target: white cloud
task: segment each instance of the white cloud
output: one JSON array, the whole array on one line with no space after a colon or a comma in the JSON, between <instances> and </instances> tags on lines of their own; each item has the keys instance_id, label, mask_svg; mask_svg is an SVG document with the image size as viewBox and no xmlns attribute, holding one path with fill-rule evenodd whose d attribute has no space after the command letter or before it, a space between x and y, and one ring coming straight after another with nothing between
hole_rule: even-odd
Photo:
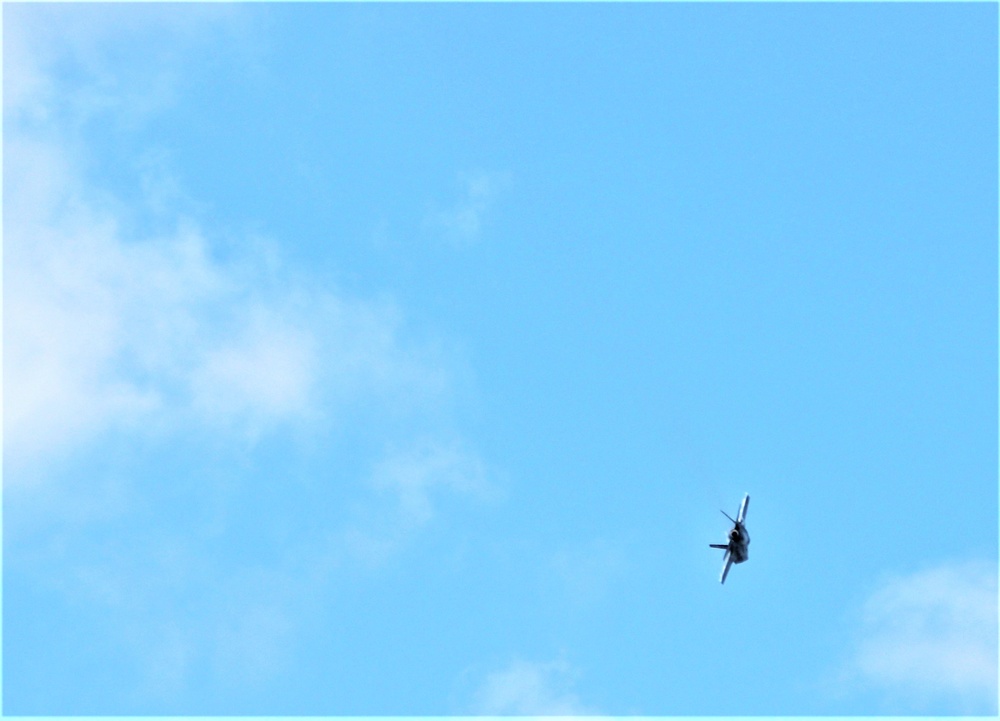
<instances>
[{"instance_id":1,"label":"white cloud","mask_svg":"<svg viewBox=\"0 0 1000 721\"><path fill-rule=\"evenodd\" d=\"M363 507L354 523L345 532L346 549L353 556L370 565L379 565L412 535L429 524L434 519L440 499L448 495L464 497L482 501L496 498L499 492L497 486L491 481L486 467L477 454L464 447L460 442L423 439L403 449L388 452L374 467L369 483L379 500L370 499Z\"/></svg>"},{"instance_id":2,"label":"white cloud","mask_svg":"<svg viewBox=\"0 0 1000 721\"><path fill-rule=\"evenodd\" d=\"M192 372L191 385L195 407L205 418L226 422L233 418L243 418L256 429L271 419L303 417L310 413L315 392L314 384L319 372L315 333L312 329L298 327L266 308L249 309L246 325L233 341L207 351L202 362Z\"/></svg>"},{"instance_id":3,"label":"white cloud","mask_svg":"<svg viewBox=\"0 0 1000 721\"><path fill-rule=\"evenodd\" d=\"M479 239L485 219L500 194L510 183L509 173L495 173L477 172L460 175L459 179L462 187L462 195L455 205L449 209L432 214L427 221L430 226L439 229L454 245L470 245Z\"/></svg>"},{"instance_id":4,"label":"white cloud","mask_svg":"<svg viewBox=\"0 0 1000 721\"><path fill-rule=\"evenodd\" d=\"M573 689L578 673L564 660L545 662L532 662L516 660L504 668L488 674L480 687L475 692L472 704L472 713L482 715L520 715L563 716L586 715L595 713L583 706Z\"/></svg>"},{"instance_id":5,"label":"white cloud","mask_svg":"<svg viewBox=\"0 0 1000 721\"><path fill-rule=\"evenodd\" d=\"M399 524L405 528L417 528L429 522L433 514L431 495L440 489L482 496L488 493L489 487L484 466L478 457L464 450L456 443L445 444L425 441L403 452L393 454L378 463L374 471L372 485L381 492L387 493L397 500Z\"/></svg>"},{"instance_id":6,"label":"white cloud","mask_svg":"<svg viewBox=\"0 0 1000 721\"><path fill-rule=\"evenodd\" d=\"M133 427L152 418L176 421L185 408L219 406L216 412L236 415L254 412L282 418L299 409L310 380L309 343L297 329L286 329L281 321L262 322L249 306L253 279L240 277L210 257L203 235L188 223L168 237L126 238L116 214L83 190L83 183L55 144L23 143L16 137L7 142L7 182L13 196L5 217L5 450L15 467L64 453L113 428ZM247 368L255 364L274 375L269 384L255 383ZM35 179L52 167L56 170L46 178Z\"/></svg>"},{"instance_id":7,"label":"white cloud","mask_svg":"<svg viewBox=\"0 0 1000 721\"><path fill-rule=\"evenodd\" d=\"M596 539L579 545L563 547L553 554L550 564L554 577L561 582L570 601L575 604L584 606L602 601L620 578L626 568L626 556L620 544L602 539Z\"/></svg>"},{"instance_id":8,"label":"white cloud","mask_svg":"<svg viewBox=\"0 0 1000 721\"><path fill-rule=\"evenodd\" d=\"M10 198L5 219L5 452L14 469L64 455L112 430L179 429L203 422L256 437L278 425L311 421L334 414L361 399L396 413L448 403L450 372L446 358L434 344L401 342L402 315L391 303L343 297L282 265L274 245L256 239L229 261L216 260L206 236L192 221L178 218L173 233L136 236L126 231L115 200L86 185L82 173L60 145L14 134L6 141L6 180ZM13 482L37 475L13 474Z\"/></svg>"},{"instance_id":9,"label":"white cloud","mask_svg":"<svg viewBox=\"0 0 1000 721\"><path fill-rule=\"evenodd\" d=\"M998 593L996 564L982 562L947 564L886 581L865 603L863 618L863 635L854 658L855 671L870 684L891 694L898 703L907 702L917 711L933 699L957 703L962 713L997 713Z\"/></svg>"},{"instance_id":10,"label":"white cloud","mask_svg":"<svg viewBox=\"0 0 1000 721\"><path fill-rule=\"evenodd\" d=\"M491 491L483 461L447 428L456 363L439 344L414 335L391 300L349 297L303 271L284 266L276 244L253 238L222 256L210 233L176 207L194 205L169 170L169 152L150 148L134 169L144 196L133 207L92 181L84 124L111 113L139 118L174 100L177 64L149 62L158 80L148 93L117 71L128 63L110 62L104 51L133 26L116 12L135 18L132 7L108 11L109 22L76 10L5 8L4 267L4 450L8 532L5 562L27 571L20 579L114 612L146 679L135 703L163 702L183 693L195 670L209 669L221 684L262 683L279 669L303 624L294 611L322 590L329 564L315 528L327 520L307 496L284 495L282 508L267 519L289 529L266 561L226 558L216 546L247 487L189 491L201 478L178 481L168 494L184 520L153 514L155 529L135 526L164 495L124 469L113 478L80 473L72 461L110 437L151 441L157 452L195 436L254 441L278 428L337 429L371 423L365 442L391 451L368 463L370 478L337 469L332 482L356 483L361 517L345 533L383 559L435 519L447 496L479 497ZM246 468L197 468L210 483L232 474L249 487ZM266 582L247 594L241 576L256 562ZM68 83L54 72L69 66L86 81ZM138 22L148 33L157 30L157 11ZM78 28L72 18L90 18Z\"/></svg>"},{"instance_id":11,"label":"white cloud","mask_svg":"<svg viewBox=\"0 0 1000 721\"><path fill-rule=\"evenodd\" d=\"M123 319L119 304L124 299L123 286L130 283L138 264L116 243L114 223L108 217L93 217L78 210L64 212L61 222L53 223L43 207L59 205L53 197L23 198L24 191L41 190L54 195L66 192L53 183L22 183L26 171L40 173L53 153L27 153L14 141L8 140L6 181L13 197L5 217L5 355L4 364L5 406L5 451L16 466L23 459L39 457L89 435L90 431L116 420L129 421L157 407L157 395L116 374L107 373L109 366L122 351ZM32 156L44 160L33 168Z\"/></svg>"},{"instance_id":12,"label":"white cloud","mask_svg":"<svg viewBox=\"0 0 1000 721\"><path fill-rule=\"evenodd\" d=\"M95 118L131 125L169 106L176 100L181 69L186 63L198 61L194 51L208 47L224 33L230 47L237 45L246 53L252 44L243 10L235 6L205 4L182 7L158 6L112 9L95 6L5 6L4 61L4 123L37 125L59 122L68 130ZM69 57L78 74L72 83L61 82L56 70Z\"/></svg>"}]
</instances>

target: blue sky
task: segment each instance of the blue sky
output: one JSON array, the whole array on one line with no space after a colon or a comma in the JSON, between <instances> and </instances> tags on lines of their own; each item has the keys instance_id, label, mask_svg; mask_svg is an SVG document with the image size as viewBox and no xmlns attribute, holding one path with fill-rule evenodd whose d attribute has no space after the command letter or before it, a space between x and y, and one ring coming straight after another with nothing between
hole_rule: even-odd
<instances>
[{"instance_id":1,"label":"blue sky","mask_svg":"<svg viewBox=\"0 0 1000 721\"><path fill-rule=\"evenodd\" d=\"M644 5L4 5L4 355L3 711L9 714L528 714L532 715L995 714L997 710L997 6L988 4ZM720 587L718 543L744 492L750 492L751 558Z\"/></svg>"}]
</instances>

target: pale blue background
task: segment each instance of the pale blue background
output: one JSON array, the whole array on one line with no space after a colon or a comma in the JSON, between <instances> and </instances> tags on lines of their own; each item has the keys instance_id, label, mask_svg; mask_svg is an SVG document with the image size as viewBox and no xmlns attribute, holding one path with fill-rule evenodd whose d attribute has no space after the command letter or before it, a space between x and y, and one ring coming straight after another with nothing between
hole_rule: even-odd
<instances>
[{"instance_id":1,"label":"pale blue background","mask_svg":"<svg viewBox=\"0 0 1000 721\"><path fill-rule=\"evenodd\" d=\"M46 67L58 89L49 117L6 121L6 133L69 138L87 185L117 199L124 243L172 229L179 209L198 224L220 267L248 252L250 236L268 238L282 258L275 287L299 284L396 308L400 346L437 349L450 390L417 414L394 415L394 400L361 398L335 421L269 426L248 441L196 427L148 435L135 428L109 427L60 455L46 482L79 500L111 478L127 489L122 506L96 520L60 515L14 482L32 466L5 469L4 713L440 714L473 712L482 678L516 660L565 662L580 706L608 714L792 714L963 713L947 698L914 704L840 677L858 635L860 607L882 578L954 559L997 558L997 11L995 5L322 5L168 9L183 21L160 32L141 6L4 6L4 38L60 15L59 27L111 23L88 50L102 58L99 70L68 51ZM434 515L380 562L346 561L319 573L311 554L375 495L365 484L383 451L422 438L454 438L486 468L487 492L434 494ZM276 666L232 677L208 637L237 605L258 594L285 619ZM162 65L172 68L171 91L152 108L130 115L114 104L82 113L65 90L99 86L111 96L144 86ZM751 559L719 587L719 542L744 492L750 492ZM154 541L177 542L190 554L184 574L153 595L128 595L158 573L149 558ZM175 627L189 650L180 679L157 692L155 664L142 653ZM182 191L150 211L137 178L153 147ZM111 603L73 592L79 569L97 567L124 583L126 600ZM478 177L489 189L467 232L444 226ZM142 384L144 370L121 366L114 372ZM224 506L222 530L204 519ZM209 25L193 39L182 28Z\"/></svg>"}]
</instances>

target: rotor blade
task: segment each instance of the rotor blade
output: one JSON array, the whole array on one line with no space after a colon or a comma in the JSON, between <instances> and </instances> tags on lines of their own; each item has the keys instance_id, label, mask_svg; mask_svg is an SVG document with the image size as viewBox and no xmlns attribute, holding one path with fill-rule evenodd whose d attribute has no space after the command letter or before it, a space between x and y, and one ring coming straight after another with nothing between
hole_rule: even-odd
<instances>
[{"instance_id":1,"label":"rotor blade","mask_svg":"<svg viewBox=\"0 0 1000 721\"><path fill-rule=\"evenodd\" d=\"M739 523L743 523L745 520L748 507L749 499L749 494L746 494L741 504L737 517Z\"/></svg>"},{"instance_id":2,"label":"rotor blade","mask_svg":"<svg viewBox=\"0 0 1000 721\"><path fill-rule=\"evenodd\" d=\"M720 508L720 512L721 512L731 521L735 524L736 524L736 521L722 510Z\"/></svg>"},{"instance_id":3,"label":"rotor blade","mask_svg":"<svg viewBox=\"0 0 1000 721\"><path fill-rule=\"evenodd\" d=\"M720 549L728 550L729 548L730 547L726 544L710 544L710 547Z\"/></svg>"}]
</instances>

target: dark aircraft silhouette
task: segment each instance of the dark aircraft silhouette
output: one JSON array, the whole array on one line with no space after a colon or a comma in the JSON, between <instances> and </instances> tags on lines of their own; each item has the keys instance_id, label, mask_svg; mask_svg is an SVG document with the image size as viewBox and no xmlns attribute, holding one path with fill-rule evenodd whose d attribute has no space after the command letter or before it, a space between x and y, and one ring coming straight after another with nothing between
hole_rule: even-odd
<instances>
[{"instance_id":1,"label":"dark aircraft silhouette","mask_svg":"<svg viewBox=\"0 0 1000 721\"><path fill-rule=\"evenodd\" d=\"M735 520L723 511L722 512L734 524L733 528L729 531L727 544L709 544L713 548L724 549L726 552L724 556L724 564L719 583L724 583L733 563L739 564L748 560L748 545L751 540L744 524L750 495L746 494L742 502Z\"/></svg>"}]
</instances>

